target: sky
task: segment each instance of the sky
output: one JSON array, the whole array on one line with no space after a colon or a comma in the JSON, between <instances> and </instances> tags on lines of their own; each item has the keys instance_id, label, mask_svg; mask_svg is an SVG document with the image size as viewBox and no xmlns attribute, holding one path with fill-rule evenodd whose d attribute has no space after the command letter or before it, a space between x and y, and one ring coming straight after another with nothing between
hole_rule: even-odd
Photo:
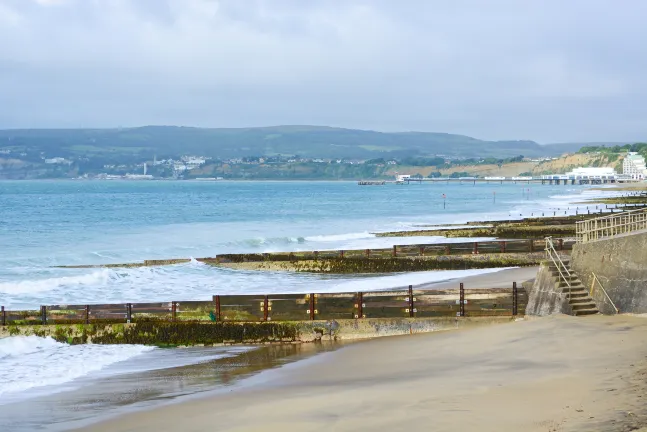
<instances>
[{"instance_id":1,"label":"sky","mask_svg":"<svg viewBox=\"0 0 647 432\"><path fill-rule=\"evenodd\" d=\"M146 125L179 125L209 127L239 127L305 124L389 131L422 131L458 133L484 139L530 139L540 142L647 141L647 1L641 0L99 0L0 0L0 128L128 127Z\"/></svg>"}]
</instances>

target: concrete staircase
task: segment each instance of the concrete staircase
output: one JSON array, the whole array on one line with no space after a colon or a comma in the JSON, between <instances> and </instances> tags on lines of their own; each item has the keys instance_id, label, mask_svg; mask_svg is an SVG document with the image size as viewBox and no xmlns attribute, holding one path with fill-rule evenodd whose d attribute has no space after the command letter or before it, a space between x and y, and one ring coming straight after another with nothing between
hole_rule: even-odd
<instances>
[{"instance_id":1,"label":"concrete staircase","mask_svg":"<svg viewBox=\"0 0 647 432\"><path fill-rule=\"evenodd\" d=\"M560 275L559 271L553 262L549 262L549 268L552 273L555 284L556 290L564 294L572 311L572 315L579 316L591 315L599 313L598 308L579 278L570 267L570 263L567 259L562 261L570 274L570 277L565 274L564 275L570 284L570 289L566 282ZM562 268L562 274L564 271Z\"/></svg>"}]
</instances>

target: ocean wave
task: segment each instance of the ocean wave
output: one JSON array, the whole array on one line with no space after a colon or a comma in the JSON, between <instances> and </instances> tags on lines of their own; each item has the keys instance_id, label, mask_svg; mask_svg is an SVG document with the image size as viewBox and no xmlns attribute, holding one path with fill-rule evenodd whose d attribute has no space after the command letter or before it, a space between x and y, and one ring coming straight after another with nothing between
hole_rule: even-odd
<instances>
[{"instance_id":1,"label":"ocean wave","mask_svg":"<svg viewBox=\"0 0 647 432\"><path fill-rule=\"evenodd\" d=\"M304 237L306 241L317 242L329 242L355 240L372 238L376 236L368 232L356 232L358 233L353 233L330 235L321 235Z\"/></svg>"},{"instance_id":2,"label":"ocean wave","mask_svg":"<svg viewBox=\"0 0 647 432\"><path fill-rule=\"evenodd\" d=\"M48 291L61 287L71 287L83 285L104 285L108 283L111 278L119 277L117 273L109 269L101 269L88 274L72 276L65 276L43 279L38 279L4 282L0 283L0 293L11 294L29 294Z\"/></svg>"},{"instance_id":3,"label":"ocean wave","mask_svg":"<svg viewBox=\"0 0 647 432\"><path fill-rule=\"evenodd\" d=\"M229 243L230 246L237 246L258 247L270 245L281 245L298 244L303 243L307 240L302 237L257 237L255 238L247 239L235 242Z\"/></svg>"},{"instance_id":4,"label":"ocean wave","mask_svg":"<svg viewBox=\"0 0 647 432\"><path fill-rule=\"evenodd\" d=\"M36 388L56 385L58 386L103 369L110 365L127 360L156 348L137 345L82 345L72 346L57 342L51 338L42 338L34 336L15 336L0 340L0 396L5 396Z\"/></svg>"}]
</instances>

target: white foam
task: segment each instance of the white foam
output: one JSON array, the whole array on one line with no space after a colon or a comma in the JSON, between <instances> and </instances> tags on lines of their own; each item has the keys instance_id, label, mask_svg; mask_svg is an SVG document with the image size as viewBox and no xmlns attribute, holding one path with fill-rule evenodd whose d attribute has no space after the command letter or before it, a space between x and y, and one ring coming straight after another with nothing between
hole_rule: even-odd
<instances>
[{"instance_id":1,"label":"white foam","mask_svg":"<svg viewBox=\"0 0 647 432\"><path fill-rule=\"evenodd\" d=\"M376 236L368 232L358 232L354 233L337 234L327 235L321 235L304 237L306 241L317 242L341 242L351 240L373 238Z\"/></svg>"},{"instance_id":2,"label":"white foam","mask_svg":"<svg viewBox=\"0 0 647 432\"><path fill-rule=\"evenodd\" d=\"M28 280L6 282L0 283L0 293L13 294L29 294L48 291L62 287L70 287L86 285L105 285L111 277L114 277L114 272L107 269L96 270L88 274L84 274L76 276L64 276L44 279Z\"/></svg>"},{"instance_id":3,"label":"white foam","mask_svg":"<svg viewBox=\"0 0 647 432\"><path fill-rule=\"evenodd\" d=\"M156 348L134 345L80 345L72 346L57 342L51 338L42 338L34 336L18 336L0 339L0 392L1 400L9 400L6 396L38 388L52 386L59 386L56 390L68 389L62 385L89 374L101 370L110 365L127 360L152 350Z\"/></svg>"}]
</instances>

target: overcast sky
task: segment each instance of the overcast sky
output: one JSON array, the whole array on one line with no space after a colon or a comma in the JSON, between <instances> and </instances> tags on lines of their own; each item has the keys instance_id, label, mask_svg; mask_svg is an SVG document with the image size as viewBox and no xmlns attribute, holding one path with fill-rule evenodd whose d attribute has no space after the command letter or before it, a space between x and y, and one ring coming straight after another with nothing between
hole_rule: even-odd
<instances>
[{"instance_id":1,"label":"overcast sky","mask_svg":"<svg viewBox=\"0 0 647 432\"><path fill-rule=\"evenodd\" d=\"M428 131L458 133L486 139L531 139L541 142L647 140L647 1L639 0L229 0L0 0L0 128L140 126L149 124L231 127L295 124L326 125L387 131Z\"/></svg>"}]
</instances>

